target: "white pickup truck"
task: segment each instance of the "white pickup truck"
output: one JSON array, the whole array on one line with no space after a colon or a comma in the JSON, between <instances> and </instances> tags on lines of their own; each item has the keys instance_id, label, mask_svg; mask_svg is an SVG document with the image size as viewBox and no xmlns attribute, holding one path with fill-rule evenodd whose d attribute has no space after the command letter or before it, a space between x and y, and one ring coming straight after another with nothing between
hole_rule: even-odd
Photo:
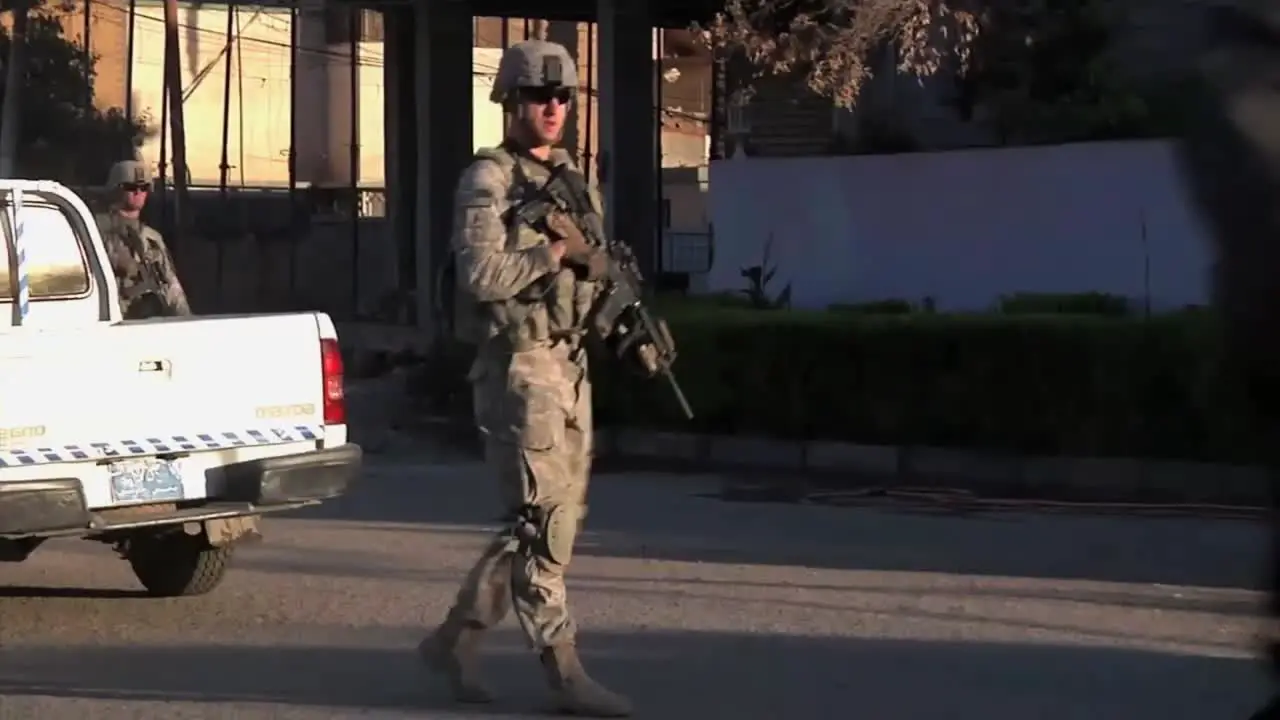
<instances>
[{"instance_id":1,"label":"white pickup truck","mask_svg":"<svg viewBox=\"0 0 1280 720\"><path fill-rule=\"evenodd\" d=\"M361 472L362 449L347 442L342 361L333 322L323 313L167 317L124 321L120 316L117 288L98 229L86 204L65 186L49 181L0 180L0 226L5 250L0 257L0 357L0 561L22 562L48 537L83 537L113 545L151 595L164 596L201 595L221 582L236 544L257 537L259 515L313 504L342 495Z\"/></svg>"}]
</instances>

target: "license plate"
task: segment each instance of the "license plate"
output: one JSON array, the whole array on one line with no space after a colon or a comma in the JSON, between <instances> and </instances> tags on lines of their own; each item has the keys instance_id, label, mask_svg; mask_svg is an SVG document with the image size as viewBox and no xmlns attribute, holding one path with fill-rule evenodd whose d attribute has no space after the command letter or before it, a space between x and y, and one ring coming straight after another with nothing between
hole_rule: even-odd
<instances>
[{"instance_id":1,"label":"license plate","mask_svg":"<svg viewBox=\"0 0 1280 720\"><path fill-rule=\"evenodd\" d=\"M161 460L140 460L116 463L109 465L112 498L115 503L136 503L169 502L183 499L184 493L181 469L175 462Z\"/></svg>"}]
</instances>

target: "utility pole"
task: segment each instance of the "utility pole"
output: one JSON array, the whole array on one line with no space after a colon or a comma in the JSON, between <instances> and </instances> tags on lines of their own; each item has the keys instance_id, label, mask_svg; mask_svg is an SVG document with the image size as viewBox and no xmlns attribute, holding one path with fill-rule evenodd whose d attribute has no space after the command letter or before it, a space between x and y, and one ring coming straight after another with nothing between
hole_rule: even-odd
<instances>
[{"instance_id":1,"label":"utility pole","mask_svg":"<svg viewBox=\"0 0 1280 720\"><path fill-rule=\"evenodd\" d=\"M16 174L16 156L20 126L19 110L21 102L21 91L24 84L27 55L26 32L28 21L29 3L25 0L18 0L10 5L14 14L10 40L11 44L7 67L3 106L0 110L0 177L11 178Z\"/></svg>"},{"instance_id":2,"label":"utility pole","mask_svg":"<svg viewBox=\"0 0 1280 720\"><path fill-rule=\"evenodd\" d=\"M164 0L165 40L164 79L169 105L169 119L173 158L172 162L175 193L174 234L181 237L184 220L184 208L187 197L187 181L188 167L186 159L185 130L179 42L177 0Z\"/></svg>"}]
</instances>

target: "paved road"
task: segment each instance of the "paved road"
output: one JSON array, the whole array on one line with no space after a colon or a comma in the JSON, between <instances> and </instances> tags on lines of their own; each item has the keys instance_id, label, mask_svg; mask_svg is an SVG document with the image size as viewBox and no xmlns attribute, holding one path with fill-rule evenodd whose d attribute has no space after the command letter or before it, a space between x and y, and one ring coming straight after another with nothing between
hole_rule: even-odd
<instances>
[{"instance_id":1,"label":"paved road","mask_svg":"<svg viewBox=\"0 0 1280 720\"><path fill-rule=\"evenodd\" d=\"M642 716L667 720L816 718L1062 720L1243 718L1265 689L1259 668L1249 657L1258 595L1250 590L1259 558L1261 528L1247 523L1049 516L932 517L898 511L731 503L696 496L712 479L653 476L600 477L572 587L588 661L602 678L634 694ZM537 668L510 627L495 633L489 665L504 702L490 713L458 712L416 666L412 649L426 625L441 617L460 574L483 541L491 512L486 481L471 464L399 461L378 463L358 492L333 505L269 521L267 542L244 552L229 582L209 598L159 601L135 596L132 576L105 548L78 542L51 543L23 565L0 565L0 625L0 718L451 718L533 714L543 703Z\"/></svg>"}]
</instances>

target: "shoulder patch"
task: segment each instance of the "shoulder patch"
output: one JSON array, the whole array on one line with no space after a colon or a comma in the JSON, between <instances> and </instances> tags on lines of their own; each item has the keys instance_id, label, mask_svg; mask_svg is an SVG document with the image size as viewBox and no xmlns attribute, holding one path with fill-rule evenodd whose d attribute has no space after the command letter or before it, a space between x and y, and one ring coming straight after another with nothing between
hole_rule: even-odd
<instances>
[{"instance_id":1,"label":"shoulder patch","mask_svg":"<svg viewBox=\"0 0 1280 720\"><path fill-rule=\"evenodd\" d=\"M462 205L468 208L486 208L495 204L496 198L495 194L488 187L472 187L465 191L460 198Z\"/></svg>"},{"instance_id":2,"label":"shoulder patch","mask_svg":"<svg viewBox=\"0 0 1280 720\"><path fill-rule=\"evenodd\" d=\"M485 157L478 153L476 158L463 174L457 192L457 206L469 208L487 208L499 204L509 184L508 168L501 159Z\"/></svg>"}]
</instances>

